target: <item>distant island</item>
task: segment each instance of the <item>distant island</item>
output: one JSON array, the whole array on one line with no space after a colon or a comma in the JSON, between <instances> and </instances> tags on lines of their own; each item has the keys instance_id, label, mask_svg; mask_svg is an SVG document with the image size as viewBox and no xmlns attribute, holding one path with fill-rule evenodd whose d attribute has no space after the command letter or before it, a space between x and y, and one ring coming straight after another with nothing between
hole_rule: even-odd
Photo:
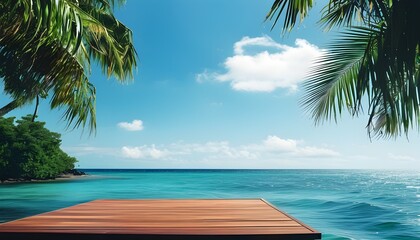
<instances>
[{"instance_id":1,"label":"distant island","mask_svg":"<svg viewBox=\"0 0 420 240\"><path fill-rule=\"evenodd\" d=\"M75 169L76 158L70 156L60 148L61 143L60 134L52 132L45 128L45 122L33 121L32 115L28 115L16 121L14 117L7 118L1 117L0 122L0 182L24 182L38 180L49 180L61 177L65 177L85 175L85 173Z\"/></svg>"}]
</instances>

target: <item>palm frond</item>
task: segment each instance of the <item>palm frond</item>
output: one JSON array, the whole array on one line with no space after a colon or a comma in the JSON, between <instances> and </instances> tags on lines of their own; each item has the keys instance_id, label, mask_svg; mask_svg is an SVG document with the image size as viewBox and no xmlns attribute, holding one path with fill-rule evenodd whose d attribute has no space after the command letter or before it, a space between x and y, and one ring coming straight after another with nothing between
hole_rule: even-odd
<instances>
[{"instance_id":1,"label":"palm frond","mask_svg":"<svg viewBox=\"0 0 420 240\"><path fill-rule=\"evenodd\" d=\"M274 28L283 13L284 13L283 28L283 33L291 30L295 25L297 21L298 15L301 22L307 15L313 4L313 0L275 0L270 10L266 16L266 20L272 20L274 17L274 23L273 21L272 29Z\"/></svg>"},{"instance_id":2,"label":"palm frond","mask_svg":"<svg viewBox=\"0 0 420 240\"><path fill-rule=\"evenodd\" d=\"M70 82L58 82L54 87L53 95L51 101L51 108L64 108L66 109L63 116L67 123L67 127L71 127L72 124L74 129L75 128L82 126L88 125L91 133L96 129L96 112L95 108L96 102L96 91L94 86L89 82L87 77L83 76L78 77L80 78L74 78L74 81Z\"/></svg>"},{"instance_id":3,"label":"palm frond","mask_svg":"<svg viewBox=\"0 0 420 240\"><path fill-rule=\"evenodd\" d=\"M89 81L90 68L91 60L98 61L108 76L114 76L120 81L133 78L132 74L137 64L137 56L133 43L131 31L114 17L113 10L115 4L122 4L125 0L5 0L0 3L0 78L4 82L5 92L20 101L14 101L20 104L29 103L40 95L45 95L52 92L51 108L66 108L63 118L74 127L89 126L90 130L95 130L96 125L95 108L95 88Z\"/></svg>"},{"instance_id":4,"label":"palm frond","mask_svg":"<svg viewBox=\"0 0 420 240\"><path fill-rule=\"evenodd\" d=\"M90 57L99 62L104 72L108 77L113 76L119 81L123 81L134 78L132 74L134 69L137 65L137 54L133 45L132 32L127 27L105 11L103 11L96 9L89 9L88 15L94 17L96 21L94 25L90 23L85 26L84 38L86 41L86 49Z\"/></svg>"},{"instance_id":5,"label":"palm frond","mask_svg":"<svg viewBox=\"0 0 420 240\"><path fill-rule=\"evenodd\" d=\"M411 127L419 127L420 109L420 91L418 62L410 65L404 62L402 67L398 66L401 55L390 58L386 57L391 48L387 41L386 36L391 29L383 25L378 25L370 28L362 27L355 27L345 32L338 41L329 46L329 50L316 62L313 69L304 85L306 92L301 101L302 106L312 115L316 123L337 118L346 107L351 114L356 115L362 110L362 101L367 100L369 118L366 125L370 135L385 137L398 136L403 133L407 134ZM413 59L419 58L418 49L417 54ZM398 54L407 54L402 51Z\"/></svg>"},{"instance_id":6,"label":"palm frond","mask_svg":"<svg viewBox=\"0 0 420 240\"><path fill-rule=\"evenodd\" d=\"M323 54L314 64L312 69L303 85L306 91L305 96L301 99L301 103L306 111L310 112L316 123L332 119L337 120L337 116L341 114L344 108L349 110L352 115L357 115L361 109L361 97L368 89L369 85L366 81L366 75L359 72L365 66L370 66L369 61L365 51L372 42L372 34L370 29L362 28L358 28L343 34L343 37L338 41L330 46L328 51Z\"/></svg>"},{"instance_id":7,"label":"palm frond","mask_svg":"<svg viewBox=\"0 0 420 240\"><path fill-rule=\"evenodd\" d=\"M377 123L381 123L381 127L377 126L371 127L374 133L378 133L377 129L381 129L382 136L398 136L403 133L408 134L409 129L415 127L419 128L420 110L420 93L419 62L420 54L419 50L420 46L420 34L415 23L418 17L417 9L420 9L420 2L415 2L404 0L393 2L388 21L384 22L381 27L380 35L378 35L378 59L374 71L377 77L372 80L376 91L381 93L382 101L382 105L378 114Z\"/></svg>"},{"instance_id":8,"label":"palm frond","mask_svg":"<svg viewBox=\"0 0 420 240\"><path fill-rule=\"evenodd\" d=\"M389 9L388 4L380 0L332 0L323 8L320 23L328 30L334 27L338 27L342 26L349 27L356 25L360 26L362 25L377 24L387 19L389 14Z\"/></svg>"},{"instance_id":9,"label":"palm frond","mask_svg":"<svg viewBox=\"0 0 420 240\"><path fill-rule=\"evenodd\" d=\"M409 128L420 127L420 82L419 78L420 52L420 31L418 31L418 9L420 9L420 1L400 0L396 1L368 0L330 0L327 5L323 8L321 22L328 31L333 27L348 27L339 40L329 46L329 50L315 63L313 70L308 76L308 80L303 84L306 91L301 103L306 111L310 112L316 123L337 118L345 108L353 115L358 115L363 108L362 102L366 100L369 117L367 127L369 133L378 136L398 136L403 133L408 134ZM312 7L312 1L300 0L275 0L265 20L273 20L273 28L283 15L283 33L292 29L296 23L299 14L301 21Z\"/></svg>"}]
</instances>

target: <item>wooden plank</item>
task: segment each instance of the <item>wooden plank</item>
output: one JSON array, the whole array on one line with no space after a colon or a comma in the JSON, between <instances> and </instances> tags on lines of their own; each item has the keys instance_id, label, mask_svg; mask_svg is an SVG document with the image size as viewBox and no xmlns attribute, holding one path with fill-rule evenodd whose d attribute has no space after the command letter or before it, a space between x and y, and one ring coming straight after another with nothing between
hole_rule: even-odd
<instances>
[{"instance_id":1,"label":"wooden plank","mask_svg":"<svg viewBox=\"0 0 420 240\"><path fill-rule=\"evenodd\" d=\"M221 239L245 239L251 236L255 239L320 239L321 234L281 211L262 199L177 199L173 200L98 200L6 223L0 225L0 238L13 240L28 237L32 239L38 236L42 239L64 239L77 236L77 240L89 239L130 239L135 235L144 239L181 239L181 236L186 236L190 239L203 239L212 238L217 236Z\"/></svg>"}]
</instances>

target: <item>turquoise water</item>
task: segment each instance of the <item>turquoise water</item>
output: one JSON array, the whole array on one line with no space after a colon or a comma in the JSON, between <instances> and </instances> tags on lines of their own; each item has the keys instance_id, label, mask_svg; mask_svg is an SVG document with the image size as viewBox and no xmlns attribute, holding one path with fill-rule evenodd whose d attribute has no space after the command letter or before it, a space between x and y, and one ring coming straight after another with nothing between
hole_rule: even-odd
<instances>
[{"instance_id":1,"label":"turquoise water","mask_svg":"<svg viewBox=\"0 0 420 240\"><path fill-rule=\"evenodd\" d=\"M0 223L96 199L143 198L263 198L314 228L323 233L323 239L376 239L409 240L420 239L420 172L344 170L85 170L90 176L82 179L44 183L0 184Z\"/></svg>"}]
</instances>

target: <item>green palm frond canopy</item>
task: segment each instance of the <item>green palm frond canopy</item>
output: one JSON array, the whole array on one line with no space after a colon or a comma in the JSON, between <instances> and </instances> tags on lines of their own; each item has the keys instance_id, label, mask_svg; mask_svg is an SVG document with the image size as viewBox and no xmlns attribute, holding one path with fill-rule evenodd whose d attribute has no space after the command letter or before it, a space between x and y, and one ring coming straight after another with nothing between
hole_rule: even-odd
<instances>
[{"instance_id":1,"label":"green palm frond canopy","mask_svg":"<svg viewBox=\"0 0 420 240\"><path fill-rule=\"evenodd\" d=\"M345 28L340 37L330 44L327 51L315 63L304 84L305 94L301 101L304 108L310 112L316 123L332 119L336 120L343 110L348 110L351 114L356 115L362 111L364 105L369 115L367 123L368 132L377 136L394 137L406 134L412 128L419 128L420 122L420 23L417 16L420 11L420 1L402 0L330 0L323 10L320 23L328 30L334 27L340 27ZM313 4L313 0L276 0L266 19L274 19L273 28L279 19L284 18L283 31L289 31L297 22L297 15L302 21Z\"/></svg>"},{"instance_id":2,"label":"green palm frond canopy","mask_svg":"<svg viewBox=\"0 0 420 240\"><path fill-rule=\"evenodd\" d=\"M0 78L4 84L4 92L10 95L13 101L0 109L0 116L4 115L15 108L31 102L35 99L51 94L51 108L65 108L63 119L67 120L68 125L73 127L86 126L92 131L96 129L95 106L95 88L89 80L91 62L95 61L100 64L105 74L109 77L113 76L119 81L124 82L133 78L133 72L137 65L137 56L133 43L131 30L116 19L113 14L113 9L116 1L110 0L1 0L0 5ZM119 5L125 1L117 1Z\"/></svg>"}]
</instances>

